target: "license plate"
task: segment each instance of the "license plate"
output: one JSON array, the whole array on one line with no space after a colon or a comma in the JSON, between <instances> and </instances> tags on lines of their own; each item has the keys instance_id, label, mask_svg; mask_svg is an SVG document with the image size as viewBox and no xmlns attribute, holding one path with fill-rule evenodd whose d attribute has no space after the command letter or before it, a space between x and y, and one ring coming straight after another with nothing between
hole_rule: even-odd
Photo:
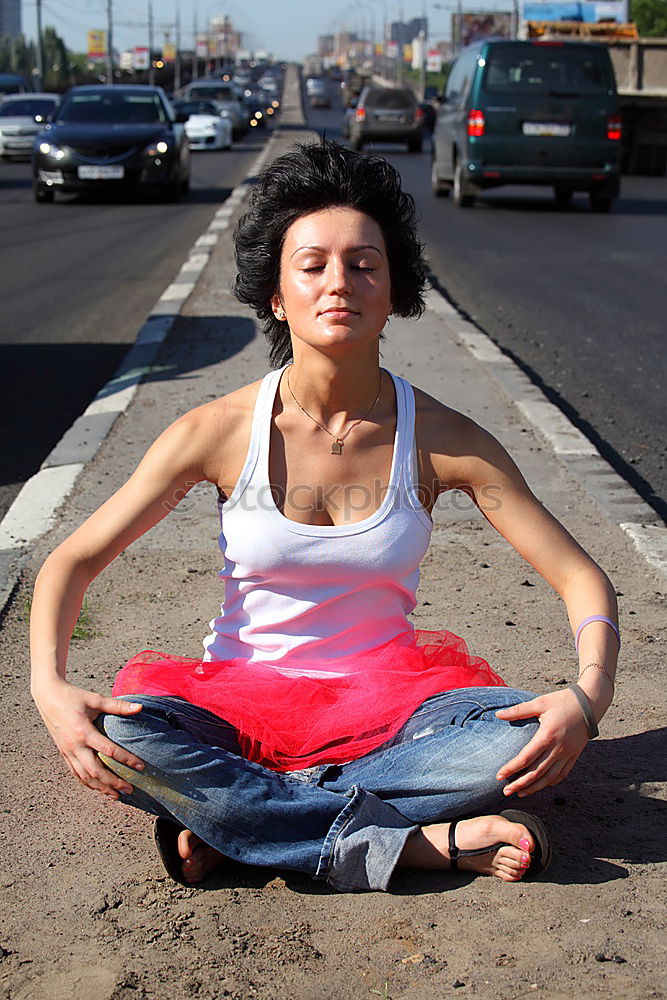
<instances>
[{"instance_id":1,"label":"license plate","mask_svg":"<svg viewBox=\"0 0 667 1000\"><path fill-rule=\"evenodd\" d=\"M101 180L122 179L124 176L124 167L117 165L82 165L78 167L77 172L79 179L92 180Z\"/></svg>"},{"instance_id":2,"label":"license plate","mask_svg":"<svg viewBox=\"0 0 667 1000\"><path fill-rule=\"evenodd\" d=\"M405 122L405 115L399 111L391 112L393 111L385 111L383 112L377 112L375 117L379 120L397 122Z\"/></svg>"},{"instance_id":3,"label":"license plate","mask_svg":"<svg viewBox=\"0 0 667 1000\"><path fill-rule=\"evenodd\" d=\"M567 137L571 134L571 124L540 122L524 122L522 129L524 135L531 136L544 136Z\"/></svg>"}]
</instances>

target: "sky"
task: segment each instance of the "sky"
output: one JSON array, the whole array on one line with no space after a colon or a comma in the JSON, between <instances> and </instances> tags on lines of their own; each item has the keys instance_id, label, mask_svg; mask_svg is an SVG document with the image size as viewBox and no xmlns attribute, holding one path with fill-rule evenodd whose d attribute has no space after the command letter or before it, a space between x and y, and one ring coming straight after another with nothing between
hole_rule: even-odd
<instances>
[{"instance_id":1,"label":"sky","mask_svg":"<svg viewBox=\"0 0 667 1000\"><path fill-rule=\"evenodd\" d=\"M213 0L152 0L155 26L155 48L164 38L165 27L174 24L177 6L180 10L182 45L189 48L192 43L195 14L201 32L210 18L225 14L231 17L235 27L245 32L253 49L269 51L279 59L299 60L316 50L318 35L346 29L370 35L374 26L377 41L381 38L383 20L398 20L401 11L405 20L428 13L431 38L439 40L449 37L450 11L456 7L456 0L446 0L438 5L417 0L400 2L393 0L260 0L229 0L220 4ZM86 51L87 30L106 28L107 0L42 0L42 25L53 25L72 51ZM119 51L147 43L147 0L111 0L114 20L114 48ZM36 33L36 2L22 0L22 24L24 35L35 38ZM509 9L507 3L482 0L481 5Z\"/></svg>"}]
</instances>

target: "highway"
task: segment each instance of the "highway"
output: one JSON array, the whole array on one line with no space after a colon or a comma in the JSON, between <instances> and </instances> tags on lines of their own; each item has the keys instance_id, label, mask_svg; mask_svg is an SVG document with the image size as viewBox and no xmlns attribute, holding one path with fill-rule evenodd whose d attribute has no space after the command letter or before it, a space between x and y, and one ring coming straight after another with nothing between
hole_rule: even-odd
<instances>
[{"instance_id":1,"label":"highway","mask_svg":"<svg viewBox=\"0 0 667 1000\"><path fill-rule=\"evenodd\" d=\"M23 483L34 472L66 430L112 374L159 296L177 273L189 250L233 187L243 179L262 146L268 133L249 134L230 151L192 153L191 191L182 203L166 204L157 200L90 199L74 195L62 197L49 205L34 203L29 162L0 160L0 298L2 305L0 328L0 517L4 514Z\"/></svg>"},{"instance_id":2,"label":"highway","mask_svg":"<svg viewBox=\"0 0 667 1000\"><path fill-rule=\"evenodd\" d=\"M414 196L421 215L421 230L434 280L447 297L517 361L553 402L586 434L615 469L663 516L667 518L667 448L665 438L667 414L665 330L667 255L667 178L624 177L621 197L608 216L589 213L586 195L576 195L571 211L557 209L550 188L499 188L482 196L474 209L457 209L449 198L435 198L429 190L430 148L428 141L422 154L410 154L398 145L378 144L375 148L401 172L406 187ZM337 93L333 109L307 109L309 124L332 139L339 136L342 110Z\"/></svg>"}]
</instances>

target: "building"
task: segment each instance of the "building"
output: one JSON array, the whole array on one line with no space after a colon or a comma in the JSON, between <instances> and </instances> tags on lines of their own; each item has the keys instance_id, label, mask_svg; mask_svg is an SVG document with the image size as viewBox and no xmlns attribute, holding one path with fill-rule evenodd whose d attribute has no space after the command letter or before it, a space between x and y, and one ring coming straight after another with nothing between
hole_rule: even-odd
<instances>
[{"instance_id":1,"label":"building","mask_svg":"<svg viewBox=\"0 0 667 1000\"><path fill-rule=\"evenodd\" d=\"M21 0L0 0L0 35L15 37L21 34Z\"/></svg>"},{"instance_id":2,"label":"building","mask_svg":"<svg viewBox=\"0 0 667 1000\"><path fill-rule=\"evenodd\" d=\"M320 35L318 38L318 53L319 57L324 58L332 57L334 52L334 37L331 33L326 35Z\"/></svg>"},{"instance_id":3,"label":"building","mask_svg":"<svg viewBox=\"0 0 667 1000\"><path fill-rule=\"evenodd\" d=\"M397 43L401 48L406 45L411 45L414 39L418 38L423 29L426 38L428 35L428 22L427 18L414 18L407 22L393 22L390 27L390 41Z\"/></svg>"}]
</instances>

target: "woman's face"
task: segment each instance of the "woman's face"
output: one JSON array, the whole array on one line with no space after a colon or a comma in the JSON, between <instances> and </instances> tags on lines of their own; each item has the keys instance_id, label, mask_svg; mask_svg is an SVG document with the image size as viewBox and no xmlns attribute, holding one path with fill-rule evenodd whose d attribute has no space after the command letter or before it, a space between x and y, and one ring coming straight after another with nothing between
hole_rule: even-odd
<instances>
[{"instance_id":1,"label":"woman's face","mask_svg":"<svg viewBox=\"0 0 667 1000\"><path fill-rule=\"evenodd\" d=\"M389 267L384 239L379 225L365 214L351 208L335 207L303 216L293 223L286 233L281 258L280 292L272 298L272 309L279 320L287 320L293 337L317 347L333 347L378 339L391 310L391 293Z\"/></svg>"}]
</instances>

